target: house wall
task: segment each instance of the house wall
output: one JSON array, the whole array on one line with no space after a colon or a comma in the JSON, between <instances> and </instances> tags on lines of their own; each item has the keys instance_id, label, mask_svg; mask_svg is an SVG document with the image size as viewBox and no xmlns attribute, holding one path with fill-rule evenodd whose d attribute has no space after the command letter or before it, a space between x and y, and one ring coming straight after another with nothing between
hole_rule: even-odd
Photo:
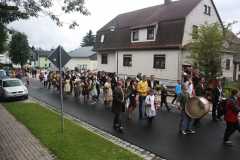
<instances>
[{"instance_id":1,"label":"house wall","mask_svg":"<svg viewBox=\"0 0 240 160\"><path fill-rule=\"evenodd\" d=\"M236 81L238 81L238 76L240 73L240 69L239 71L240 64L236 64Z\"/></svg>"},{"instance_id":2,"label":"house wall","mask_svg":"<svg viewBox=\"0 0 240 160\"><path fill-rule=\"evenodd\" d=\"M153 74L154 74L157 79L164 79L175 80L179 77L180 73L180 69L178 65L181 58L180 56L178 59L179 50L140 50L136 51L135 50L131 51L120 51L118 54L118 74L120 75L135 76L139 73L142 73L142 75L147 75L148 77ZM108 53L108 60L108 64L101 64L101 55L102 53L98 53L98 70L104 70L110 72L116 72L116 57L113 53ZM158 54L165 55L166 55L165 68L166 69L159 69L153 68L154 58L154 54L160 55ZM123 55L125 54L132 55L132 65L131 67L125 66L123 66Z\"/></svg>"},{"instance_id":3,"label":"house wall","mask_svg":"<svg viewBox=\"0 0 240 160\"><path fill-rule=\"evenodd\" d=\"M49 61L47 57L39 57L39 65L38 66L43 68L47 67L45 68L49 68L51 66L49 64L51 63L50 59ZM47 60L44 59L47 58ZM45 65L46 63L46 67Z\"/></svg>"},{"instance_id":4,"label":"house wall","mask_svg":"<svg viewBox=\"0 0 240 160\"><path fill-rule=\"evenodd\" d=\"M112 52L98 52L97 55L97 70L100 71L105 70L103 71L114 72L117 70L117 65L116 65L117 63L115 54ZM102 59L102 54L107 54L108 56L108 60L107 64L103 64L101 63Z\"/></svg>"},{"instance_id":5,"label":"house wall","mask_svg":"<svg viewBox=\"0 0 240 160\"><path fill-rule=\"evenodd\" d=\"M192 38L193 37L188 34L191 33L192 33L193 27L193 25L198 26L198 27L203 24L207 21L209 24L217 22L221 23L220 22L217 15L216 11L215 11L213 6L210 0L202 0L186 17L184 33L182 45L183 46L187 44L193 40ZM211 16L204 14L204 4L211 7Z\"/></svg>"},{"instance_id":6,"label":"house wall","mask_svg":"<svg viewBox=\"0 0 240 160\"><path fill-rule=\"evenodd\" d=\"M85 65L86 64L87 65L87 69L93 70L93 68L91 68L90 62L90 58L88 57L86 58L71 58L67 64L65 66L69 68L70 69L74 69L74 68L79 66L77 65Z\"/></svg>"}]
</instances>

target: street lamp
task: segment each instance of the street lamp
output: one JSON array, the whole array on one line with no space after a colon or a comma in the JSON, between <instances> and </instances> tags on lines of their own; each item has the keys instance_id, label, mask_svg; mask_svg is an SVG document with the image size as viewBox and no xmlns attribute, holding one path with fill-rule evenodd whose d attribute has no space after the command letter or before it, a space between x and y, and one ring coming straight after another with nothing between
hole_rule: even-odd
<instances>
[{"instance_id":1,"label":"street lamp","mask_svg":"<svg viewBox=\"0 0 240 160\"><path fill-rule=\"evenodd\" d=\"M114 26L114 22L112 20L112 26L110 28L111 31L114 31L116 28L117 32L117 76L118 74L118 46L119 32L119 24L117 20L118 19L112 19L115 20L117 23L117 27Z\"/></svg>"}]
</instances>

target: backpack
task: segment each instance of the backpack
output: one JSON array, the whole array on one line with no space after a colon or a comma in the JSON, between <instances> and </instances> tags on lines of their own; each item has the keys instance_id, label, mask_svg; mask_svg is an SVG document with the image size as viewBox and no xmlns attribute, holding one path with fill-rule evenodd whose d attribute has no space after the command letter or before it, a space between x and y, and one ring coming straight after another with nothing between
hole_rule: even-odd
<instances>
[{"instance_id":1,"label":"backpack","mask_svg":"<svg viewBox=\"0 0 240 160\"><path fill-rule=\"evenodd\" d=\"M227 111L226 107L226 103L228 99L222 99L222 101L221 99L217 105L218 111L218 115L221 116L225 115L226 114L228 110L230 110L229 108Z\"/></svg>"}]
</instances>

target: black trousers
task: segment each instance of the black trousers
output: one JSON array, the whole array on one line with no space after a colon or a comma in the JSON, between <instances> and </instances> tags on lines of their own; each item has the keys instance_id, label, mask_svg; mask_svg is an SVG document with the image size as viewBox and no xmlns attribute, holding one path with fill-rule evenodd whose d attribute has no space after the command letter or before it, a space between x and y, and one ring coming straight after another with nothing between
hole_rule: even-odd
<instances>
[{"instance_id":1,"label":"black trousers","mask_svg":"<svg viewBox=\"0 0 240 160\"><path fill-rule=\"evenodd\" d=\"M238 120L235 122L226 122L226 125L227 127L224 134L224 139L223 140L224 142L229 141L230 136L237 130L239 129L239 124Z\"/></svg>"},{"instance_id":2,"label":"black trousers","mask_svg":"<svg viewBox=\"0 0 240 160\"><path fill-rule=\"evenodd\" d=\"M199 124L201 119L203 118L201 117L196 119L195 118L194 125L195 125Z\"/></svg>"},{"instance_id":3,"label":"black trousers","mask_svg":"<svg viewBox=\"0 0 240 160\"><path fill-rule=\"evenodd\" d=\"M48 81L44 81L44 87L47 87Z\"/></svg>"},{"instance_id":4,"label":"black trousers","mask_svg":"<svg viewBox=\"0 0 240 160\"><path fill-rule=\"evenodd\" d=\"M99 99L100 91L100 87L98 86L100 85L96 86L97 92L98 95L97 95L96 99Z\"/></svg>"},{"instance_id":5,"label":"black trousers","mask_svg":"<svg viewBox=\"0 0 240 160\"><path fill-rule=\"evenodd\" d=\"M154 117L148 117L148 120L149 124L152 124L152 121Z\"/></svg>"},{"instance_id":6,"label":"black trousers","mask_svg":"<svg viewBox=\"0 0 240 160\"><path fill-rule=\"evenodd\" d=\"M173 104L175 100L176 100L178 95L175 93L174 99L172 100L172 104Z\"/></svg>"},{"instance_id":7,"label":"black trousers","mask_svg":"<svg viewBox=\"0 0 240 160\"><path fill-rule=\"evenodd\" d=\"M220 117L217 113L216 115L217 107L217 103L219 102L215 102L213 103L212 112L212 117L213 119L220 118Z\"/></svg>"}]
</instances>

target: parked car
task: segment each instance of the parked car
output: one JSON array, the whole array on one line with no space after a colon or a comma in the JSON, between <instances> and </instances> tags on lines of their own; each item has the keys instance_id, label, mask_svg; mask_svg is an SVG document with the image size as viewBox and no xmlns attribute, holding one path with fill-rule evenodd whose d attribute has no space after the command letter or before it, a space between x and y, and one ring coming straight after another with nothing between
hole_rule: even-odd
<instances>
[{"instance_id":1,"label":"parked car","mask_svg":"<svg viewBox=\"0 0 240 160\"><path fill-rule=\"evenodd\" d=\"M0 81L0 97L1 97L3 101L9 99L18 98L22 98L27 99L28 97L28 90L22 82L22 81L16 78L1 78Z\"/></svg>"},{"instance_id":2,"label":"parked car","mask_svg":"<svg viewBox=\"0 0 240 160\"><path fill-rule=\"evenodd\" d=\"M4 70L0 70L0 77L5 77L6 75L6 71Z\"/></svg>"}]
</instances>

